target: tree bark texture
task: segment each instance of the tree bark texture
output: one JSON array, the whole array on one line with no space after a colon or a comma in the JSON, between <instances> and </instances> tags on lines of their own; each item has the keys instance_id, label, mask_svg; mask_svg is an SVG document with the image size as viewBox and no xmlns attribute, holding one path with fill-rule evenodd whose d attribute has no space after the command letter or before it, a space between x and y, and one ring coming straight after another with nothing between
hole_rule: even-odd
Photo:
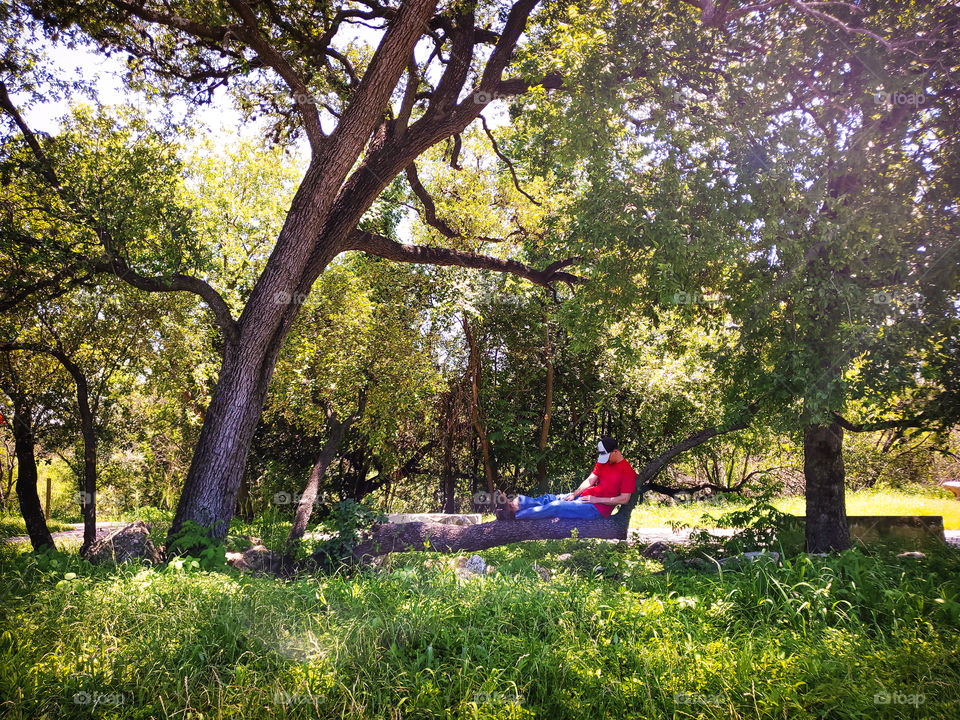
<instances>
[{"instance_id":1,"label":"tree bark texture","mask_svg":"<svg viewBox=\"0 0 960 720\"><path fill-rule=\"evenodd\" d=\"M321 481L327 469L333 461L337 454L347 431L354 421L356 415L342 422L331 416L328 420L330 433L318 458L311 472L295 513L294 521L287 539L287 555L292 556L296 544L303 536L307 525L313 512Z\"/></svg>"},{"instance_id":2,"label":"tree bark texture","mask_svg":"<svg viewBox=\"0 0 960 720\"><path fill-rule=\"evenodd\" d=\"M55 544L46 522L37 487L38 475L35 454L32 409L24 398L12 398L14 402L13 428L15 439L15 451L17 459L17 473L16 490L21 512L33 549L37 551L45 547L54 548Z\"/></svg>"},{"instance_id":3,"label":"tree bark texture","mask_svg":"<svg viewBox=\"0 0 960 720\"><path fill-rule=\"evenodd\" d=\"M806 482L806 552L827 552L847 549L850 545L849 529L845 509L845 473L842 453L843 429L836 421L828 425L808 425L804 430L804 471Z\"/></svg>"}]
</instances>

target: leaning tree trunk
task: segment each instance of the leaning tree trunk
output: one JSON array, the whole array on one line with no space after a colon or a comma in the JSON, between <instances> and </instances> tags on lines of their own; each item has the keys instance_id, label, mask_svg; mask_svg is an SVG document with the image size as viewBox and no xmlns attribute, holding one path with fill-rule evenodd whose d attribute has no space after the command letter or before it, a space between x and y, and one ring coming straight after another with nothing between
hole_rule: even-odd
<instances>
[{"instance_id":1,"label":"leaning tree trunk","mask_svg":"<svg viewBox=\"0 0 960 720\"><path fill-rule=\"evenodd\" d=\"M334 415L327 420L330 428L330 434L311 472L295 513L294 521L287 539L286 552L287 557L292 557L295 553L296 545L303 536L313 511L318 493L320 482L337 454L346 432L357 416L355 415L342 422L338 421Z\"/></svg>"},{"instance_id":2,"label":"leaning tree trunk","mask_svg":"<svg viewBox=\"0 0 960 720\"><path fill-rule=\"evenodd\" d=\"M310 206L311 194L307 187L318 180L312 176L317 170L310 168L294 201L272 256L251 295L237 325L236 338L228 339L217 385L206 413L187 477L167 539L168 545L178 536L188 521L204 527L211 538L223 539L228 531L247 458L282 344L315 278L338 252L330 241L319 240L314 272L304 274L311 258L302 238L315 236L320 230L315 208ZM298 269L291 274L278 269L289 263Z\"/></svg>"},{"instance_id":3,"label":"leaning tree trunk","mask_svg":"<svg viewBox=\"0 0 960 720\"><path fill-rule=\"evenodd\" d=\"M850 546L849 530L845 509L845 475L842 451L843 430L838 422L827 425L807 425L804 430L804 472L806 483L806 552L824 552L844 550Z\"/></svg>"},{"instance_id":4,"label":"leaning tree trunk","mask_svg":"<svg viewBox=\"0 0 960 720\"><path fill-rule=\"evenodd\" d=\"M286 327L284 322L281 327L276 327L268 343L256 337L256 329L240 334L239 347L226 353L217 386L205 417L167 542L176 538L187 521L207 528L211 538L222 538L226 535L233 513L250 446L259 420ZM283 309L262 308L264 315L283 315ZM273 325L280 320L275 317Z\"/></svg>"},{"instance_id":5,"label":"leaning tree trunk","mask_svg":"<svg viewBox=\"0 0 960 720\"><path fill-rule=\"evenodd\" d=\"M36 462L31 408L21 399L14 399L15 409L13 420L13 428L15 440L15 451L17 459L17 473L16 490L21 512L33 549L39 550L45 547L54 548L55 544L47 526L37 487L38 475Z\"/></svg>"}]
</instances>

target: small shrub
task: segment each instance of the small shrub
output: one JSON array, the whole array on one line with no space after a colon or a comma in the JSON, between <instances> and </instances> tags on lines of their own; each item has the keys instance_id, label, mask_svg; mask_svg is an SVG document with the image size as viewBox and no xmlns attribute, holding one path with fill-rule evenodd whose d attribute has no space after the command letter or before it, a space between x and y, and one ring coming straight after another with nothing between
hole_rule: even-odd
<instances>
[{"instance_id":1,"label":"small shrub","mask_svg":"<svg viewBox=\"0 0 960 720\"><path fill-rule=\"evenodd\" d=\"M207 570L226 568L226 546L223 541L211 537L209 528L198 524L192 521L186 521L181 529L167 546L166 550L168 557L187 555L195 557L201 568Z\"/></svg>"},{"instance_id":2,"label":"small shrub","mask_svg":"<svg viewBox=\"0 0 960 720\"><path fill-rule=\"evenodd\" d=\"M334 569L350 562L354 548L362 541L374 524L383 522L387 519L384 514L377 511L362 503L358 503L350 498L333 504L324 522L326 529L333 533L333 537L316 542L313 547L313 557L324 570Z\"/></svg>"}]
</instances>

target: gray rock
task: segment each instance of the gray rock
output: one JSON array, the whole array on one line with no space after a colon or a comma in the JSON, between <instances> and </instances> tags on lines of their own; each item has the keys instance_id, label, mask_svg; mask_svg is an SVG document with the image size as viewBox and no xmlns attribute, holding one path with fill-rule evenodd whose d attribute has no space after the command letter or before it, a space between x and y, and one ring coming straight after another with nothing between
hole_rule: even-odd
<instances>
[{"instance_id":1,"label":"gray rock","mask_svg":"<svg viewBox=\"0 0 960 720\"><path fill-rule=\"evenodd\" d=\"M282 565L282 559L280 555L269 550L264 545L257 545L241 553L227 553L227 563L236 569L254 572L276 573Z\"/></svg>"},{"instance_id":2,"label":"gray rock","mask_svg":"<svg viewBox=\"0 0 960 720\"><path fill-rule=\"evenodd\" d=\"M137 559L150 564L156 564L162 561L162 557L149 536L150 527L141 520L130 524L119 527L92 544L85 554L85 558L93 564L122 563Z\"/></svg>"},{"instance_id":3,"label":"gray rock","mask_svg":"<svg viewBox=\"0 0 960 720\"><path fill-rule=\"evenodd\" d=\"M663 558L671 549L670 545L665 542L660 541L656 541L647 546L642 552L641 554L645 557L658 560Z\"/></svg>"},{"instance_id":4,"label":"gray rock","mask_svg":"<svg viewBox=\"0 0 960 720\"><path fill-rule=\"evenodd\" d=\"M486 571L486 564L482 557L473 554L467 561L464 567L466 570L475 574L484 574Z\"/></svg>"},{"instance_id":5,"label":"gray rock","mask_svg":"<svg viewBox=\"0 0 960 720\"><path fill-rule=\"evenodd\" d=\"M763 560L779 563L780 559L780 555L778 552L752 551L719 560L721 566L746 564Z\"/></svg>"}]
</instances>

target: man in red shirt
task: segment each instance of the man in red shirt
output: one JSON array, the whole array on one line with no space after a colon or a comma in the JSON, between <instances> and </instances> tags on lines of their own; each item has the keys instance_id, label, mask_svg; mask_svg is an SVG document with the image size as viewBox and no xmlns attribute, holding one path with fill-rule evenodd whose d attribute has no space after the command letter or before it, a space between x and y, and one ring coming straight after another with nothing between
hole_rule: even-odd
<instances>
[{"instance_id":1,"label":"man in red shirt","mask_svg":"<svg viewBox=\"0 0 960 720\"><path fill-rule=\"evenodd\" d=\"M597 519L611 516L614 506L627 503L636 488L636 473L623 456L615 440L605 435L598 444L599 458L591 473L575 491L563 496L548 494L533 498L521 494L510 500L498 491L497 503L503 505L495 512L499 520L562 518L585 519Z\"/></svg>"}]
</instances>

